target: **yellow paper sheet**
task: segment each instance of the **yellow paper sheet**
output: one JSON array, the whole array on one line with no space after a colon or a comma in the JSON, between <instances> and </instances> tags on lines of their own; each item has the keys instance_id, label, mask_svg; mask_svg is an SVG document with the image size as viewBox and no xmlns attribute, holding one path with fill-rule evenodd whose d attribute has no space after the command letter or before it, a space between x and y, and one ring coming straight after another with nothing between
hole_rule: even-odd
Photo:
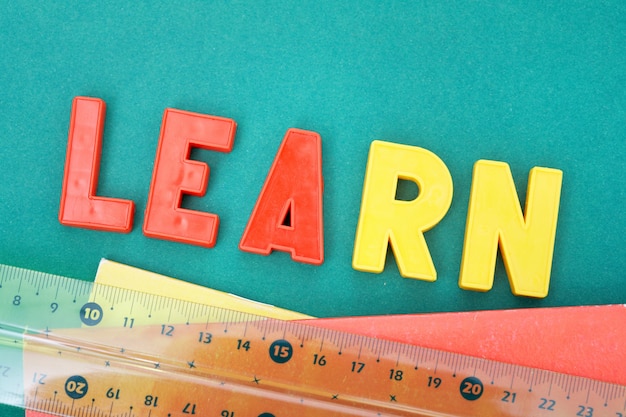
<instances>
[{"instance_id":1,"label":"yellow paper sheet","mask_svg":"<svg viewBox=\"0 0 626 417\"><path fill-rule=\"evenodd\" d=\"M219 291L144 270L108 260L102 259L99 265L95 280L98 283L125 289L140 291L150 294L174 298L186 301L209 305L256 315L284 320L296 320L314 318L307 315L247 299L231 294Z\"/></svg>"}]
</instances>

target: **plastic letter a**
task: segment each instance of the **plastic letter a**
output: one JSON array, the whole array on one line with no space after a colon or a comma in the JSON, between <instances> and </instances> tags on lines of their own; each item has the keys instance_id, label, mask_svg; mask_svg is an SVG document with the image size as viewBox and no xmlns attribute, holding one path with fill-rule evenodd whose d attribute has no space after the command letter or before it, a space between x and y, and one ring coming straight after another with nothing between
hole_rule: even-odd
<instances>
[{"instance_id":1,"label":"plastic letter a","mask_svg":"<svg viewBox=\"0 0 626 417\"><path fill-rule=\"evenodd\" d=\"M298 129L289 129L279 149L240 242L239 248L244 251L267 255L274 249L289 252L295 261L320 265L323 261L323 212L322 208L323 188L321 153L321 138L317 133Z\"/></svg>"}]
</instances>

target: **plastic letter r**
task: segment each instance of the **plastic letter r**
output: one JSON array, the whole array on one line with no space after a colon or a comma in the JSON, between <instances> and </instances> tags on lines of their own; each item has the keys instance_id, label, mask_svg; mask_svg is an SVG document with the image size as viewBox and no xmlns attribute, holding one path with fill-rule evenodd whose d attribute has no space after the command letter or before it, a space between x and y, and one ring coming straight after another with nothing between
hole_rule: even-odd
<instances>
[{"instance_id":1,"label":"plastic letter r","mask_svg":"<svg viewBox=\"0 0 626 417\"><path fill-rule=\"evenodd\" d=\"M453 189L452 178L444 162L433 153L423 148L380 141L375 141L371 144L366 171L360 215L357 227L353 257L353 268L362 271L379 273L383 271L388 244L392 247L400 273L404 277L432 281L436 280L436 272L423 233L436 225L445 215L451 204ZM398 179L413 181L418 185L419 191L418 197L411 201L395 200Z\"/></svg>"}]
</instances>

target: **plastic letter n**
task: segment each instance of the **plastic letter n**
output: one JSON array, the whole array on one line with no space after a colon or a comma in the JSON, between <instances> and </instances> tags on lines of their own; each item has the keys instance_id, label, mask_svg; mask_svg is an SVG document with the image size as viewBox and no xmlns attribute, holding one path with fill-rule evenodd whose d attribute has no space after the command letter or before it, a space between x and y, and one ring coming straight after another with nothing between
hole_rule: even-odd
<instances>
[{"instance_id":1,"label":"plastic letter n","mask_svg":"<svg viewBox=\"0 0 626 417\"><path fill-rule=\"evenodd\" d=\"M106 106L104 101L98 98L80 97L75 97L72 106L65 168L59 215L59 222L64 225L107 231L128 233L132 228L134 209L134 202L129 200L100 197L95 196L97 189Z\"/></svg>"},{"instance_id":2,"label":"plastic letter n","mask_svg":"<svg viewBox=\"0 0 626 417\"><path fill-rule=\"evenodd\" d=\"M204 196L208 182L209 168L207 164L189 159L192 147L221 152L230 152L233 146L236 124L234 120L173 109L165 109L155 162L143 229L145 236L209 247L215 246L220 218L214 214L185 209L180 207L184 193L195 196Z\"/></svg>"},{"instance_id":3,"label":"plastic letter n","mask_svg":"<svg viewBox=\"0 0 626 417\"><path fill-rule=\"evenodd\" d=\"M322 208L323 194L322 162L321 155L321 138L317 133L298 129L289 129L279 149L245 230L239 245L241 250L259 254L268 255L273 249L290 252L293 260L318 265L322 263L324 258L323 235L323 212Z\"/></svg>"},{"instance_id":4,"label":"plastic letter n","mask_svg":"<svg viewBox=\"0 0 626 417\"><path fill-rule=\"evenodd\" d=\"M562 171L548 168L535 167L530 171L525 211L523 216L509 166L502 162L482 160L476 162L474 169L459 282L461 288L471 290L486 291L492 289L496 257L499 243L512 291L515 295L542 298L547 296L548 292L558 213L562 179Z\"/></svg>"},{"instance_id":5,"label":"plastic letter n","mask_svg":"<svg viewBox=\"0 0 626 417\"><path fill-rule=\"evenodd\" d=\"M383 271L388 245L391 245L400 273L404 277L432 281L436 280L436 272L423 233L436 225L445 215L451 204L453 189L452 178L444 162L433 153L423 148L380 141L375 141L371 144L366 171L360 214L357 228L353 258L353 268L362 271L379 273ZM398 180L407 180L415 182L419 189L418 197L411 201L403 201L395 199Z\"/></svg>"}]
</instances>

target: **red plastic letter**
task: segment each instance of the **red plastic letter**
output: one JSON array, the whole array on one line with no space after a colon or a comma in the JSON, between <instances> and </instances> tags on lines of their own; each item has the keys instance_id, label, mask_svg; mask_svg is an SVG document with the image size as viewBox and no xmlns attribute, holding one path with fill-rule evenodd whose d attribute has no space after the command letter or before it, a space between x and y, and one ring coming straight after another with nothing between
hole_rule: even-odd
<instances>
[{"instance_id":1,"label":"red plastic letter","mask_svg":"<svg viewBox=\"0 0 626 417\"><path fill-rule=\"evenodd\" d=\"M230 119L167 108L164 113L143 229L145 236L210 247L215 245L220 218L214 214L180 208L183 193L202 197L205 193L210 169L207 164L189 159L192 147L221 152L231 152L237 123Z\"/></svg>"},{"instance_id":2,"label":"red plastic letter","mask_svg":"<svg viewBox=\"0 0 626 417\"><path fill-rule=\"evenodd\" d=\"M320 136L314 132L295 129L289 129L279 149L239 245L241 250L266 255L274 249L290 252L292 257L296 261L320 265L323 261L323 215L322 206L323 182L322 175L321 142Z\"/></svg>"},{"instance_id":3,"label":"red plastic letter","mask_svg":"<svg viewBox=\"0 0 626 417\"><path fill-rule=\"evenodd\" d=\"M80 97L75 97L72 106L64 177L62 191L59 218L60 222L64 225L100 230L127 233L132 229L134 210L134 201L100 197L95 196L97 188L100 162L103 129L106 105L104 101L98 98Z\"/></svg>"}]
</instances>

